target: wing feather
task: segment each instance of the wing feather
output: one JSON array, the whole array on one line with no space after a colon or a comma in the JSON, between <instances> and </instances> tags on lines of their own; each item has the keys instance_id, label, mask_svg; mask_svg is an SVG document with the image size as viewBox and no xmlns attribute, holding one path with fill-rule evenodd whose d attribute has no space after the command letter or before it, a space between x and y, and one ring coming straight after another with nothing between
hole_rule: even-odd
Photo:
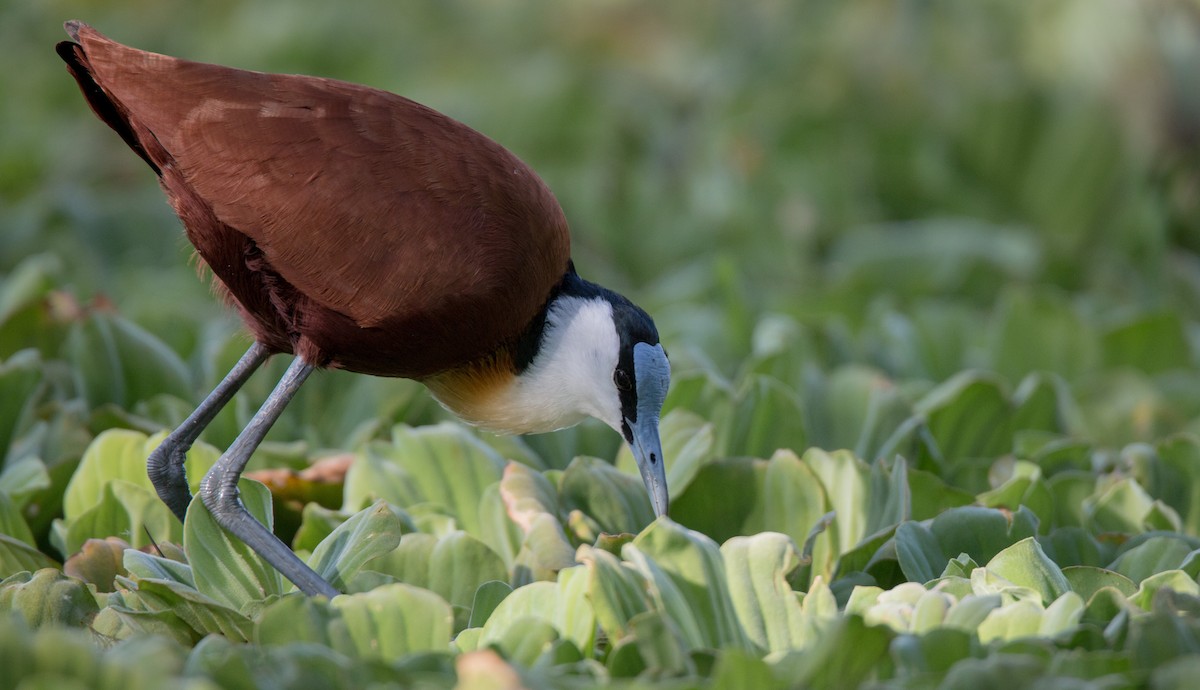
<instances>
[{"instance_id":1,"label":"wing feather","mask_svg":"<svg viewBox=\"0 0 1200 690\"><path fill-rule=\"evenodd\" d=\"M132 49L83 26L78 35L98 84L169 154L180 175L222 222L251 238L274 269L306 297L368 329L398 323L463 319L461 329L443 324L441 338L477 338L483 341L512 338L533 318L564 271L570 254L566 218L545 183L516 156L471 128L401 96L330 79L252 72L188 61Z\"/></svg>"}]
</instances>

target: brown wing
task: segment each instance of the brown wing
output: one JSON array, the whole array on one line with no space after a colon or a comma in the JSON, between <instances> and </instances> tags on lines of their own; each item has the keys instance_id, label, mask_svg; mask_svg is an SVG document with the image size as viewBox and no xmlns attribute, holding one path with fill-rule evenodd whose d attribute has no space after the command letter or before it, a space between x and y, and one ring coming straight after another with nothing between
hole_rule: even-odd
<instances>
[{"instance_id":1,"label":"brown wing","mask_svg":"<svg viewBox=\"0 0 1200 690\"><path fill-rule=\"evenodd\" d=\"M162 168L178 175L187 190L167 190L174 197L197 197L221 223L251 239L267 265L298 293L280 306L300 334L311 339L336 364L371 373L418 375L450 367L514 338L536 314L566 269L570 247L565 218L548 188L523 162L494 142L462 124L398 95L344 82L300 76L265 74L191 62L128 48L83 25L77 33L90 77L113 103L131 134L113 127L168 180ZM416 367L365 362L385 356L431 360ZM189 226L189 234L204 256L203 235ZM441 351L433 358L420 352L432 349Z\"/></svg>"}]
</instances>

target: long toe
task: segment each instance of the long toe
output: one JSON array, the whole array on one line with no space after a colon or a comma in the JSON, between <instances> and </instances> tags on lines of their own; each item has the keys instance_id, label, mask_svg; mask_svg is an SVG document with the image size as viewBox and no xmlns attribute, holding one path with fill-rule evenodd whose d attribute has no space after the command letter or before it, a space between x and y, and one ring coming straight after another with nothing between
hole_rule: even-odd
<instances>
[{"instance_id":1,"label":"long toe","mask_svg":"<svg viewBox=\"0 0 1200 690\"><path fill-rule=\"evenodd\" d=\"M191 496L184 464L188 448L174 442L169 437L161 445L152 452L147 460L147 472L152 484L160 498L182 522L185 518L187 509L191 500Z\"/></svg>"}]
</instances>

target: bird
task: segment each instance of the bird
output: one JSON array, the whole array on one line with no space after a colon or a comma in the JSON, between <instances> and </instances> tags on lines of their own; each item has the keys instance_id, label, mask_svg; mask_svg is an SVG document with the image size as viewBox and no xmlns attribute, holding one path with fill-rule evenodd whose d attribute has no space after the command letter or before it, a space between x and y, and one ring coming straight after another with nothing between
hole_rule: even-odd
<instances>
[{"instance_id":1,"label":"bird","mask_svg":"<svg viewBox=\"0 0 1200 690\"><path fill-rule=\"evenodd\" d=\"M314 369L333 369L420 381L440 404L472 425L502 433L527 434L566 428L592 416L610 426L630 445L656 516L667 514L668 491L658 423L670 382L670 364L652 317L626 297L580 277L571 258L569 229L564 212L545 182L518 157L485 135L435 110L390 92L334 79L247 71L152 53L118 43L75 19L63 25L69 37L55 46L92 110L152 169L221 298L235 308L254 341L227 376L147 459L148 473L158 495L182 522L192 499L183 465L185 453L224 405L270 356L295 356L270 395L200 483L199 496L219 524L247 544L306 594L332 597L340 593L246 511L236 486L251 454Z\"/></svg>"}]
</instances>

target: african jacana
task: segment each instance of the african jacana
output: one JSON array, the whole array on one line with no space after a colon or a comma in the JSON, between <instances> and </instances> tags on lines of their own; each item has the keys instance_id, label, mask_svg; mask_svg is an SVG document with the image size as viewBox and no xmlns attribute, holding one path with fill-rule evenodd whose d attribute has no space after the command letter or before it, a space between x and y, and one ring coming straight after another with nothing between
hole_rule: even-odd
<instances>
[{"instance_id":1,"label":"african jacana","mask_svg":"<svg viewBox=\"0 0 1200 690\"><path fill-rule=\"evenodd\" d=\"M632 447L656 515L665 513L669 501L657 423L669 382L669 364L651 317L624 297L578 277L570 258L568 228L563 212L543 181L517 157L485 136L429 108L391 93L331 79L243 71L155 54L118 44L81 22L64 25L72 39L56 46L93 110L154 170L199 257L212 271L218 291L237 307L255 342L229 374L148 460L148 471L159 495L182 521L190 498L183 466L184 454L214 416L268 357L281 352L296 355L272 394L201 483L201 498L219 523L244 541L306 593L332 596L338 593L243 508L235 486L252 452L312 370L325 367L422 381L443 405L470 423L500 432L525 433L562 429L592 415L617 430Z\"/></svg>"}]
</instances>

